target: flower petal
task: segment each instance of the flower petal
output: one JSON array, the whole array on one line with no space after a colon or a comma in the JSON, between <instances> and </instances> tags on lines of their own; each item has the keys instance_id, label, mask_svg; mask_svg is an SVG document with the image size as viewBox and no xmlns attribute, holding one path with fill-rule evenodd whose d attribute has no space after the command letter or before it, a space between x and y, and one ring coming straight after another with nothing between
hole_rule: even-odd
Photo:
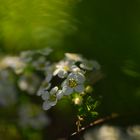
<instances>
[{"instance_id":1,"label":"flower petal","mask_svg":"<svg viewBox=\"0 0 140 140\"><path fill-rule=\"evenodd\" d=\"M57 98L55 101L51 101L49 104L52 106L55 106L57 102Z\"/></svg>"},{"instance_id":2,"label":"flower petal","mask_svg":"<svg viewBox=\"0 0 140 140\"><path fill-rule=\"evenodd\" d=\"M53 73L53 74L55 77L58 73L60 69L56 69Z\"/></svg>"},{"instance_id":3,"label":"flower petal","mask_svg":"<svg viewBox=\"0 0 140 140\"><path fill-rule=\"evenodd\" d=\"M78 61L82 61L82 56L80 54L70 53L65 53L66 58L69 60L76 61L77 62Z\"/></svg>"},{"instance_id":4,"label":"flower petal","mask_svg":"<svg viewBox=\"0 0 140 140\"><path fill-rule=\"evenodd\" d=\"M58 89L58 87L56 85L55 87L51 89L50 94L52 95L57 93Z\"/></svg>"},{"instance_id":5,"label":"flower petal","mask_svg":"<svg viewBox=\"0 0 140 140\"><path fill-rule=\"evenodd\" d=\"M46 80L42 83L41 88L47 90L50 88L51 84L52 83L48 83Z\"/></svg>"},{"instance_id":6,"label":"flower petal","mask_svg":"<svg viewBox=\"0 0 140 140\"><path fill-rule=\"evenodd\" d=\"M49 99L49 92L47 91L44 92L46 93L43 93L41 97L42 97L43 100L45 100Z\"/></svg>"},{"instance_id":7,"label":"flower petal","mask_svg":"<svg viewBox=\"0 0 140 140\"><path fill-rule=\"evenodd\" d=\"M82 70L80 68L75 65L72 65L71 68L72 72L80 72Z\"/></svg>"},{"instance_id":8,"label":"flower petal","mask_svg":"<svg viewBox=\"0 0 140 140\"><path fill-rule=\"evenodd\" d=\"M37 93L37 96L42 96L40 95L44 94L44 90L41 88L40 88Z\"/></svg>"},{"instance_id":9,"label":"flower petal","mask_svg":"<svg viewBox=\"0 0 140 140\"><path fill-rule=\"evenodd\" d=\"M53 76L51 72L48 72L46 75L45 81L46 80L48 82L50 82L52 78L52 76Z\"/></svg>"},{"instance_id":10,"label":"flower petal","mask_svg":"<svg viewBox=\"0 0 140 140\"><path fill-rule=\"evenodd\" d=\"M67 86L67 80L63 81L65 82L62 82L61 86L62 88L66 86Z\"/></svg>"},{"instance_id":11,"label":"flower petal","mask_svg":"<svg viewBox=\"0 0 140 140\"><path fill-rule=\"evenodd\" d=\"M84 90L84 85L79 85L77 86L73 89L77 92L83 92Z\"/></svg>"},{"instance_id":12,"label":"flower petal","mask_svg":"<svg viewBox=\"0 0 140 140\"><path fill-rule=\"evenodd\" d=\"M63 92L64 91L60 90L56 93L58 94L56 95L58 100L60 100L63 96Z\"/></svg>"},{"instance_id":13,"label":"flower petal","mask_svg":"<svg viewBox=\"0 0 140 140\"><path fill-rule=\"evenodd\" d=\"M70 73L68 76L68 79L76 79L76 73L72 73L74 72Z\"/></svg>"},{"instance_id":14,"label":"flower petal","mask_svg":"<svg viewBox=\"0 0 140 140\"><path fill-rule=\"evenodd\" d=\"M62 89L62 90L65 96L66 95L70 95L73 91L73 89L67 86L64 86Z\"/></svg>"},{"instance_id":15,"label":"flower petal","mask_svg":"<svg viewBox=\"0 0 140 140\"><path fill-rule=\"evenodd\" d=\"M81 68L88 70L99 70L100 68L100 66L98 62L96 61L91 60L87 60L85 59L80 65Z\"/></svg>"},{"instance_id":16,"label":"flower petal","mask_svg":"<svg viewBox=\"0 0 140 140\"><path fill-rule=\"evenodd\" d=\"M44 110L48 110L52 107L51 106L48 101L45 101L42 106Z\"/></svg>"},{"instance_id":17,"label":"flower petal","mask_svg":"<svg viewBox=\"0 0 140 140\"><path fill-rule=\"evenodd\" d=\"M65 78L67 76L67 72L64 70L60 70L58 73L58 77L63 78Z\"/></svg>"},{"instance_id":18,"label":"flower petal","mask_svg":"<svg viewBox=\"0 0 140 140\"><path fill-rule=\"evenodd\" d=\"M78 83L84 83L85 79L85 76L81 73L79 73L81 72L77 73L76 77L77 76Z\"/></svg>"}]
</instances>

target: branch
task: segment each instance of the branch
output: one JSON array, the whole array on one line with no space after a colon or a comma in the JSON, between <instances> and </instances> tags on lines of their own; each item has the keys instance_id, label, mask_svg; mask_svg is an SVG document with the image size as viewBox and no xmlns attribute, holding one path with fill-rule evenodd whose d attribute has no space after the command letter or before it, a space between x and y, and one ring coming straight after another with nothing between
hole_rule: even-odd
<instances>
[{"instance_id":1,"label":"branch","mask_svg":"<svg viewBox=\"0 0 140 140\"><path fill-rule=\"evenodd\" d=\"M111 115L104 118L101 118L95 121L84 127L83 127L77 131L73 133L72 133L70 137L72 137L80 134L87 129L95 125L100 124L106 121L117 118L119 115L117 114L111 114Z\"/></svg>"}]
</instances>

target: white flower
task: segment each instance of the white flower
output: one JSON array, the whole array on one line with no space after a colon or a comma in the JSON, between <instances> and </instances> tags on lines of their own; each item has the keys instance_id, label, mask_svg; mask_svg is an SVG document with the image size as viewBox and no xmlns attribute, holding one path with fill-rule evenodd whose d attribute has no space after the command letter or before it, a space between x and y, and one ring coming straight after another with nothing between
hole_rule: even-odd
<instances>
[{"instance_id":1,"label":"white flower","mask_svg":"<svg viewBox=\"0 0 140 140\"><path fill-rule=\"evenodd\" d=\"M76 61L74 62L80 61L84 60L83 59L81 55L80 54L70 53L65 53L65 56L67 60L72 61Z\"/></svg>"},{"instance_id":2,"label":"white flower","mask_svg":"<svg viewBox=\"0 0 140 140\"><path fill-rule=\"evenodd\" d=\"M46 49L42 49L33 51L29 50L27 51L23 51L20 56L20 58L24 61L22 62L29 63L31 62L34 61L34 58L39 55L40 56L48 56L52 51L52 49L50 48L44 48Z\"/></svg>"},{"instance_id":3,"label":"white flower","mask_svg":"<svg viewBox=\"0 0 140 140\"><path fill-rule=\"evenodd\" d=\"M52 101L46 100L43 104L43 106L42 106L44 110L49 110L51 107L56 105L57 101L58 100Z\"/></svg>"},{"instance_id":4,"label":"white flower","mask_svg":"<svg viewBox=\"0 0 140 140\"><path fill-rule=\"evenodd\" d=\"M78 72L84 74L85 74L85 71L81 70L80 68L75 65L72 65L71 70L71 72Z\"/></svg>"},{"instance_id":5,"label":"white flower","mask_svg":"<svg viewBox=\"0 0 140 140\"><path fill-rule=\"evenodd\" d=\"M85 59L80 65L81 68L88 70L99 70L100 68L100 66L98 62L93 60L87 60Z\"/></svg>"},{"instance_id":6,"label":"white flower","mask_svg":"<svg viewBox=\"0 0 140 140\"><path fill-rule=\"evenodd\" d=\"M43 104L43 109L46 110L50 109L51 107L56 105L58 99L61 99L63 95L62 91L58 90L58 89L57 85L56 87L52 88L50 92L46 91L43 95L42 93L42 99L45 100Z\"/></svg>"},{"instance_id":7,"label":"white flower","mask_svg":"<svg viewBox=\"0 0 140 140\"><path fill-rule=\"evenodd\" d=\"M57 94L56 95L57 99L60 100L63 96L63 91L62 90L58 90Z\"/></svg>"},{"instance_id":8,"label":"white flower","mask_svg":"<svg viewBox=\"0 0 140 140\"><path fill-rule=\"evenodd\" d=\"M82 92L84 89L84 85L85 77L82 73L78 72L72 72L74 73L70 73L67 78L63 83L62 86L62 90L64 94L65 95L69 95L73 92L75 91L76 92Z\"/></svg>"},{"instance_id":9,"label":"white flower","mask_svg":"<svg viewBox=\"0 0 140 140\"><path fill-rule=\"evenodd\" d=\"M70 71L71 63L68 61L61 61L56 65L56 69L53 74L54 76L58 75L58 77L63 78L65 78L68 74L69 69Z\"/></svg>"},{"instance_id":10,"label":"white flower","mask_svg":"<svg viewBox=\"0 0 140 140\"><path fill-rule=\"evenodd\" d=\"M32 62L32 65L35 69L40 70L46 70L48 66L49 67L50 66L50 62L45 60L47 59L45 57L41 57L39 58L35 61Z\"/></svg>"},{"instance_id":11,"label":"white flower","mask_svg":"<svg viewBox=\"0 0 140 140\"><path fill-rule=\"evenodd\" d=\"M26 91L30 94L32 95L36 92L37 88L38 87L40 83L40 79L36 74L32 73L27 73L26 75L26 73L23 75L21 75L18 81L18 85L21 90Z\"/></svg>"},{"instance_id":12,"label":"white flower","mask_svg":"<svg viewBox=\"0 0 140 140\"><path fill-rule=\"evenodd\" d=\"M51 87L51 85L50 81L52 80L52 75L53 77L52 72L52 67L49 67L46 72L45 75L46 77L42 84L37 93L38 96L40 96Z\"/></svg>"},{"instance_id":13,"label":"white flower","mask_svg":"<svg viewBox=\"0 0 140 140\"><path fill-rule=\"evenodd\" d=\"M50 81L45 80L42 84L37 93L38 96L40 96L46 92L44 91L46 91L51 87L51 83L48 82Z\"/></svg>"},{"instance_id":14,"label":"white flower","mask_svg":"<svg viewBox=\"0 0 140 140\"><path fill-rule=\"evenodd\" d=\"M53 77L52 71L53 69L54 68L50 66L50 67L47 68L45 72L45 75L46 77L44 81L38 91L37 94L39 96L43 95L48 89L49 91L49 89L51 86L50 80L51 81Z\"/></svg>"},{"instance_id":15,"label":"white flower","mask_svg":"<svg viewBox=\"0 0 140 140\"><path fill-rule=\"evenodd\" d=\"M22 72L25 66L25 65L21 60L19 57L13 56L8 56L4 57L1 61L0 59L1 62L0 63L0 68L4 69L10 67L11 68L18 74Z\"/></svg>"},{"instance_id":16,"label":"white flower","mask_svg":"<svg viewBox=\"0 0 140 140\"><path fill-rule=\"evenodd\" d=\"M46 77L46 81L50 82L53 77L53 73L54 67L53 65L48 65L50 66L46 67L46 71L45 69L44 73Z\"/></svg>"}]
</instances>

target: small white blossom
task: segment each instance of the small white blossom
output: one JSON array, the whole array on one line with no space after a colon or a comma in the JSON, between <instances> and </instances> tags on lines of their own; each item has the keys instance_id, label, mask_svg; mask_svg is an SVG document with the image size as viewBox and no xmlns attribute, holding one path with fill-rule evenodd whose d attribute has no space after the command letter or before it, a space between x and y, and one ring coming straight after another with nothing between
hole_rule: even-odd
<instances>
[{"instance_id":1,"label":"small white blossom","mask_svg":"<svg viewBox=\"0 0 140 140\"><path fill-rule=\"evenodd\" d=\"M85 71L81 70L80 68L75 65L74 64L71 68L71 72L78 72L84 74L85 74Z\"/></svg>"},{"instance_id":2,"label":"small white blossom","mask_svg":"<svg viewBox=\"0 0 140 140\"><path fill-rule=\"evenodd\" d=\"M80 54L70 53L65 53L65 56L67 60L72 61L79 62L77 61L82 61L83 59L81 55Z\"/></svg>"},{"instance_id":3,"label":"small white blossom","mask_svg":"<svg viewBox=\"0 0 140 140\"><path fill-rule=\"evenodd\" d=\"M98 62L93 60L87 60L85 59L80 65L81 68L88 70L99 70L100 68L100 66Z\"/></svg>"},{"instance_id":4,"label":"small white blossom","mask_svg":"<svg viewBox=\"0 0 140 140\"><path fill-rule=\"evenodd\" d=\"M54 76L58 75L58 77L63 78L64 78L68 75L68 71L70 71L71 63L68 61L61 61L56 65L56 69L53 74Z\"/></svg>"},{"instance_id":5,"label":"small white blossom","mask_svg":"<svg viewBox=\"0 0 140 140\"><path fill-rule=\"evenodd\" d=\"M57 93L58 89L57 85L56 87L52 88L50 92L50 95L53 95Z\"/></svg>"},{"instance_id":6,"label":"small white blossom","mask_svg":"<svg viewBox=\"0 0 140 140\"><path fill-rule=\"evenodd\" d=\"M45 94L43 93L51 87L51 83L49 83L46 81L44 81L39 89L37 93L38 96L42 96L40 95Z\"/></svg>"},{"instance_id":7,"label":"small white blossom","mask_svg":"<svg viewBox=\"0 0 140 140\"><path fill-rule=\"evenodd\" d=\"M51 107L56 105L57 101L57 97L58 87L57 86L53 88L52 88L50 92L46 91L43 95L42 93L42 99L45 100L43 104L43 109L46 110L50 109Z\"/></svg>"},{"instance_id":8,"label":"small white blossom","mask_svg":"<svg viewBox=\"0 0 140 140\"><path fill-rule=\"evenodd\" d=\"M46 100L43 104L43 106L42 106L44 110L49 110L51 107L56 105L57 101L58 100L52 101L50 101Z\"/></svg>"},{"instance_id":9,"label":"small white blossom","mask_svg":"<svg viewBox=\"0 0 140 140\"><path fill-rule=\"evenodd\" d=\"M36 91L40 83L40 79L36 74L32 73L26 73L28 74L21 75L18 81L18 85L21 90L26 91L30 94L33 95Z\"/></svg>"},{"instance_id":10,"label":"small white blossom","mask_svg":"<svg viewBox=\"0 0 140 140\"><path fill-rule=\"evenodd\" d=\"M0 63L0 68L4 69L10 67L11 68L18 74L22 72L25 66L25 65L21 60L19 57L13 56L8 56L4 57L1 61L0 59L1 62Z\"/></svg>"},{"instance_id":11,"label":"small white blossom","mask_svg":"<svg viewBox=\"0 0 140 140\"><path fill-rule=\"evenodd\" d=\"M50 84L49 81L45 80L42 84L37 93L38 96L42 96L40 95L44 94L44 92L48 90L51 86L51 82Z\"/></svg>"},{"instance_id":12,"label":"small white blossom","mask_svg":"<svg viewBox=\"0 0 140 140\"><path fill-rule=\"evenodd\" d=\"M50 95L48 91L47 90L45 91L44 92L41 96L43 100L48 100Z\"/></svg>"},{"instance_id":13,"label":"small white blossom","mask_svg":"<svg viewBox=\"0 0 140 140\"><path fill-rule=\"evenodd\" d=\"M50 82L53 77L54 66L53 65L49 65L49 66L45 68L47 69L43 72L45 72L46 80L46 81Z\"/></svg>"},{"instance_id":14,"label":"small white blossom","mask_svg":"<svg viewBox=\"0 0 140 140\"><path fill-rule=\"evenodd\" d=\"M35 69L40 70L46 70L48 66L49 67L50 66L50 62L45 60L47 59L45 57L41 57L39 58L35 61L32 62L32 65Z\"/></svg>"},{"instance_id":15,"label":"small white blossom","mask_svg":"<svg viewBox=\"0 0 140 140\"><path fill-rule=\"evenodd\" d=\"M63 93L62 90L58 90L58 87L53 87L55 88L52 88L50 92L46 91L43 95L42 93L42 98L44 101L43 105L43 109L46 110L50 109L51 107L56 105L57 101L61 99L63 97Z\"/></svg>"},{"instance_id":16,"label":"small white blossom","mask_svg":"<svg viewBox=\"0 0 140 140\"><path fill-rule=\"evenodd\" d=\"M51 95L55 95L55 97L59 100L63 97L63 93L62 90L58 90L58 88L56 87L50 91L50 93L47 91L43 92L45 93L41 95L43 96L41 96L43 100L49 100L50 96Z\"/></svg>"},{"instance_id":17,"label":"small white blossom","mask_svg":"<svg viewBox=\"0 0 140 140\"><path fill-rule=\"evenodd\" d=\"M57 99L60 100L63 96L64 95L62 90L58 90L57 94L56 95Z\"/></svg>"},{"instance_id":18,"label":"small white blossom","mask_svg":"<svg viewBox=\"0 0 140 140\"><path fill-rule=\"evenodd\" d=\"M62 86L62 90L64 94L65 95L69 95L75 91L76 92L82 92L84 89L84 85L85 77L82 73L78 72L73 73L75 72L71 73L70 73L67 78L63 83Z\"/></svg>"},{"instance_id":19,"label":"small white blossom","mask_svg":"<svg viewBox=\"0 0 140 140\"><path fill-rule=\"evenodd\" d=\"M46 77L42 84L37 93L38 96L40 96L51 87L51 82L49 81L51 81L53 77L52 72L52 67L50 67L45 71L45 75Z\"/></svg>"}]
</instances>

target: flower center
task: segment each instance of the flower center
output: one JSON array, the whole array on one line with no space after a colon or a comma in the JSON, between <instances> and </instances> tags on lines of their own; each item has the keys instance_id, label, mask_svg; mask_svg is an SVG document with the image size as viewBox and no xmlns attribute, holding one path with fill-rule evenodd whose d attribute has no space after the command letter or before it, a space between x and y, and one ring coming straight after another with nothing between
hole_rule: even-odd
<instances>
[{"instance_id":1,"label":"flower center","mask_svg":"<svg viewBox=\"0 0 140 140\"><path fill-rule=\"evenodd\" d=\"M69 79L68 83L71 88L73 88L77 86L78 85L76 80L72 78L70 79Z\"/></svg>"},{"instance_id":2,"label":"flower center","mask_svg":"<svg viewBox=\"0 0 140 140\"><path fill-rule=\"evenodd\" d=\"M49 97L50 101L55 101L56 99L56 95L50 95L50 99Z\"/></svg>"},{"instance_id":3,"label":"flower center","mask_svg":"<svg viewBox=\"0 0 140 140\"><path fill-rule=\"evenodd\" d=\"M67 71L69 70L69 67L68 66L64 66L63 69Z\"/></svg>"}]
</instances>

